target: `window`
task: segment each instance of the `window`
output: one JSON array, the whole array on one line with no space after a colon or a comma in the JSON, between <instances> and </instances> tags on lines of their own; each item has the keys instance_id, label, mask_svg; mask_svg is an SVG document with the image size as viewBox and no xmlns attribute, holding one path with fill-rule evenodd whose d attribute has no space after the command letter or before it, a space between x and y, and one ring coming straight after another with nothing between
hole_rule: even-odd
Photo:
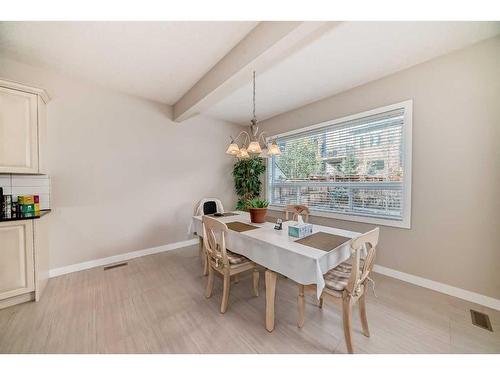
<instances>
[{"instance_id":1,"label":"window","mask_svg":"<svg viewBox=\"0 0 500 375\"><path fill-rule=\"evenodd\" d=\"M404 102L279 135L276 140L282 152L282 156L275 156L268 160L267 193L271 206L282 207L288 204L306 204L315 215L408 228L410 227L411 157L411 123L412 101Z\"/></svg>"}]
</instances>

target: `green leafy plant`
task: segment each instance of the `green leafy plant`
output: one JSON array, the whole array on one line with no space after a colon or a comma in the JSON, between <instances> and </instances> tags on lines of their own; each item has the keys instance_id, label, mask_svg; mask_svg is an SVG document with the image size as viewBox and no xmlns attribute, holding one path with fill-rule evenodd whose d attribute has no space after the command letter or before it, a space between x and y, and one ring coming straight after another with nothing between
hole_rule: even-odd
<instances>
[{"instance_id":1,"label":"green leafy plant","mask_svg":"<svg viewBox=\"0 0 500 375\"><path fill-rule=\"evenodd\" d=\"M236 192L239 198L236 209L243 210L247 209L248 201L252 200L260 195L262 182L261 181L261 177L265 170L264 160L259 157L254 157L247 159L239 159L234 165L233 174Z\"/></svg>"},{"instance_id":2,"label":"green leafy plant","mask_svg":"<svg viewBox=\"0 0 500 375\"><path fill-rule=\"evenodd\" d=\"M247 203L247 207L250 208L266 208L269 206L269 202L266 200L261 199L257 198L256 198L249 200Z\"/></svg>"},{"instance_id":3,"label":"green leafy plant","mask_svg":"<svg viewBox=\"0 0 500 375\"><path fill-rule=\"evenodd\" d=\"M354 154L350 153L344 158L340 164L336 166L337 171L341 173L344 176L353 176L357 174L358 174L359 164L359 160L357 159L356 158Z\"/></svg>"},{"instance_id":4,"label":"green leafy plant","mask_svg":"<svg viewBox=\"0 0 500 375\"><path fill-rule=\"evenodd\" d=\"M320 174L324 173L325 166L319 159L318 142L309 139L304 140L287 142L285 150L280 157L277 157L276 164L287 180L288 179L308 179L311 174Z\"/></svg>"}]
</instances>

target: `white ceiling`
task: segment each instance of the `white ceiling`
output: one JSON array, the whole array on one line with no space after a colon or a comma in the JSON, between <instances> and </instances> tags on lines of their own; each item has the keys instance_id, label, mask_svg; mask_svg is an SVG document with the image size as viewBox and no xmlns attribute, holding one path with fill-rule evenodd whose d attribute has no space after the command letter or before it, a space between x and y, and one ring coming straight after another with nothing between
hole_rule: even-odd
<instances>
[{"instance_id":1,"label":"white ceiling","mask_svg":"<svg viewBox=\"0 0 500 375\"><path fill-rule=\"evenodd\" d=\"M257 22L169 22L0 22L0 54L29 64L48 67L70 76L86 79L122 92L173 105L207 72L259 23ZM447 53L467 46L500 33L500 22L360 22L349 21L341 23L330 31L262 72L257 72L257 118L262 120L388 75ZM238 89L203 113L216 118L247 125L251 116L251 76L248 84Z\"/></svg>"},{"instance_id":2,"label":"white ceiling","mask_svg":"<svg viewBox=\"0 0 500 375\"><path fill-rule=\"evenodd\" d=\"M344 22L314 42L265 71L257 74L257 118L262 120L377 79L474 43L500 33L500 22ZM251 101L252 95L251 76L248 83L205 112L210 116L242 124L248 124L251 117Z\"/></svg>"},{"instance_id":3,"label":"white ceiling","mask_svg":"<svg viewBox=\"0 0 500 375\"><path fill-rule=\"evenodd\" d=\"M172 105L245 36L258 22L0 22L0 54L30 64L52 68L70 76L89 80L119 91Z\"/></svg>"}]
</instances>

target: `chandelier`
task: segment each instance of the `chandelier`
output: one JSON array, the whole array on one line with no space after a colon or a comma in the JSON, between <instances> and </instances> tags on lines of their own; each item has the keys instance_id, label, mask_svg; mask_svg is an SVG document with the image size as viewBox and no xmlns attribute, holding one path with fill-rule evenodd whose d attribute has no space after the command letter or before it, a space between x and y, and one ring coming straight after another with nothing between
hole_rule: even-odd
<instances>
[{"instance_id":1,"label":"chandelier","mask_svg":"<svg viewBox=\"0 0 500 375\"><path fill-rule=\"evenodd\" d=\"M255 70L253 73L253 117L251 121L251 125L249 127L249 132L245 131L241 131L235 138L231 137L231 142L225 153L236 157L242 159L250 158L251 154L253 156L267 157L275 155L281 155L281 151L275 140L268 144L265 137L265 132L259 133L259 128L257 125L255 98ZM238 144L238 140L240 140L240 145Z\"/></svg>"}]
</instances>

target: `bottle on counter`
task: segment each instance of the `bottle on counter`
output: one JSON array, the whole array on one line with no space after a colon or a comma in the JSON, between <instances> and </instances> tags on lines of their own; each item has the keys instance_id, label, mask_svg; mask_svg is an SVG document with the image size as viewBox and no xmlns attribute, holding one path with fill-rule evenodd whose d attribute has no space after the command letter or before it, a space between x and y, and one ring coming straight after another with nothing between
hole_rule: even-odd
<instances>
[{"instance_id":1,"label":"bottle on counter","mask_svg":"<svg viewBox=\"0 0 500 375\"><path fill-rule=\"evenodd\" d=\"M3 195L2 211L4 217L10 217L12 214L12 195Z\"/></svg>"}]
</instances>

